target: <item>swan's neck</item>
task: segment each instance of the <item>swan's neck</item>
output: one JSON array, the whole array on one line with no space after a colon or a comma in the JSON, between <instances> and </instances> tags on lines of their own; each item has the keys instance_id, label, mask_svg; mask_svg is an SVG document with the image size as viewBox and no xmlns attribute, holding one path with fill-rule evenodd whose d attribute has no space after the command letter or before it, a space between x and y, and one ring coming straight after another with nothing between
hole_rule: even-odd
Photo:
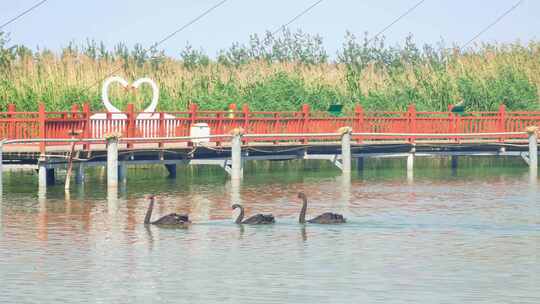
<instances>
[{"instance_id":1,"label":"swan's neck","mask_svg":"<svg viewBox=\"0 0 540 304\"><path fill-rule=\"evenodd\" d=\"M150 224L150 221L153 209L154 204L154 200L153 197L150 201L145 217L144 222L144 224Z\"/></svg>"},{"instance_id":2,"label":"swan's neck","mask_svg":"<svg viewBox=\"0 0 540 304\"><path fill-rule=\"evenodd\" d=\"M303 204L302 202L302 207L299 218L299 223L303 224L305 223L305 219L307 207L307 200L305 196L302 197Z\"/></svg>"},{"instance_id":3,"label":"swan's neck","mask_svg":"<svg viewBox=\"0 0 540 304\"><path fill-rule=\"evenodd\" d=\"M242 221L244 217L244 209L241 205L240 208L239 206L240 210L240 211L235 221L236 224L241 224Z\"/></svg>"},{"instance_id":4,"label":"swan's neck","mask_svg":"<svg viewBox=\"0 0 540 304\"><path fill-rule=\"evenodd\" d=\"M104 104L108 112L116 113L121 111L113 105L111 103L109 99L108 93L109 87L113 82L119 82L124 88L128 86L128 83L123 78L119 77L112 77L107 79L106 79L103 85L102 90L102 101Z\"/></svg>"}]
</instances>

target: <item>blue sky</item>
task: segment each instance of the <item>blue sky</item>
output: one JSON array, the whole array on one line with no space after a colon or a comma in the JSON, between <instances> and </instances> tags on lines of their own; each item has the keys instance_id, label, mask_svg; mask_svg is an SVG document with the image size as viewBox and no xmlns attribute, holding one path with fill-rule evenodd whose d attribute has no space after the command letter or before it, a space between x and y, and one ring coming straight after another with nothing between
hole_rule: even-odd
<instances>
[{"instance_id":1,"label":"blue sky","mask_svg":"<svg viewBox=\"0 0 540 304\"><path fill-rule=\"evenodd\" d=\"M139 42L148 47L219 1L215 0L186 1L182 0L123 1L97 0L86 1L49 0L46 4L3 29L10 33L11 43L20 43L34 48L38 46L58 50L70 41L83 42L88 38L104 41L109 48L121 41L130 45ZM168 54L176 57L187 42L198 48L202 47L210 55L215 55L218 50L229 47L234 41L247 42L250 34L275 29L312 4L316 0L277 0L267 1L245 0L230 0L223 5L161 46ZM449 45L456 43L460 45L464 43L514 4L517 0L427 0L414 11L387 31L385 35L390 44L398 44L411 32L416 41L422 43L433 43L443 40ZM332 55L342 45L346 29L361 37L365 31L374 34L386 26L394 19L415 4L419 0L366 0L362 1L342 0L325 0L310 12L292 24L291 29L301 29L305 32L321 34L327 51ZM523 4L476 41L500 42L519 41L526 42L532 39L540 39L540 0L525 0ZM0 24L34 4L38 0L0 0Z\"/></svg>"}]
</instances>

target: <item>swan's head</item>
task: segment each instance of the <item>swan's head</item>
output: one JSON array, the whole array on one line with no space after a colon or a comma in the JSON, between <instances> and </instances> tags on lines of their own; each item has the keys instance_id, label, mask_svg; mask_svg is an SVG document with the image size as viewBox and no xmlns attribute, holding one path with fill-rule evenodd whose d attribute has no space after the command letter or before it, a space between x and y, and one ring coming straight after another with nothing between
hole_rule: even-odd
<instances>
[{"instance_id":1,"label":"swan's head","mask_svg":"<svg viewBox=\"0 0 540 304\"><path fill-rule=\"evenodd\" d=\"M153 201L155 199L155 195L151 194L149 195L147 195L146 198L147 199L151 201Z\"/></svg>"},{"instance_id":2,"label":"swan's head","mask_svg":"<svg viewBox=\"0 0 540 304\"><path fill-rule=\"evenodd\" d=\"M239 204L234 204L231 206L232 210L234 210L238 208L241 208L241 205Z\"/></svg>"},{"instance_id":3,"label":"swan's head","mask_svg":"<svg viewBox=\"0 0 540 304\"><path fill-rule=\"evenodd\" d=\"M306 197L306 196L303 192L299 192L297 196L299 199L305 199Z\"/></svg>"}]
</instances>

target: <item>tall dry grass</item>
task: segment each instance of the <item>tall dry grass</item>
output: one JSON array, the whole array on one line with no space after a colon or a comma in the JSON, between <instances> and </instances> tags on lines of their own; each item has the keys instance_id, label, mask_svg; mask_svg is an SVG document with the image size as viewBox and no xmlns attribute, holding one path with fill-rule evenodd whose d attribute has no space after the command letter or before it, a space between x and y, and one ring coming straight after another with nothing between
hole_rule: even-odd
<instances>
[{"instance_id":1,"label":"tall dry grass","mask_svg":"<svg viewBox=\"0 0 540 304\"><path fill-rule=\"evenodd\" d=\"M102 55L70 47L57 54L47 51L34 52L22 46L8 46L7 40L0 39L0 105L4 110L8 103L15 103L20 110L36 110L38 102L45 102L49 110L67 110L73 104L91 103L93 110L102 108L100 93L102 78L120 68L116 75L132 80L142 77L152 77L160 85L160 110L184 110L192 101L204 109L224 109L228 103L248 104L254 110L296 110L304 102L316 109L325 109L329 104L342 103L347 110L359 103L368 109L388 110L403 109L413 102L421 110L445 110L449 105L463 99L468 110L495 110L503 102L511 109L540 109L540 42L531 42L526 45L519 44L483 45L467 52L441 48L436 52L425 46L422 51L409 44L401 49L367 46L357 42L354 37L349 37L337 59L332 61L320 56L317 62L292 56L286 58L252 55L246 55L239 59L224 51L217 60L211 60L201 52L192 52L178 60L161 55L153 56L126 51L122 54L102 51ZM148 88L127 92L115 86L110 92L111 98L118 107L122 108L128 103L135 103L141 110L150 98L151 93Z\"/></svg>"}]
</instances>

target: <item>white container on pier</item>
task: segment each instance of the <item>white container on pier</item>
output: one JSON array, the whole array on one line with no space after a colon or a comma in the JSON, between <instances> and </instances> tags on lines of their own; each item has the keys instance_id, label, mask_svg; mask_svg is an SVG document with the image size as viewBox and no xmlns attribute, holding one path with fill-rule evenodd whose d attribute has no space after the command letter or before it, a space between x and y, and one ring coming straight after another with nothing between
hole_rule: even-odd
<instances>
[{"instance_id":1,"label":"white container on pier","mask_svg":"<svg viewBox=\"0 0 540 304\"><path fill-rule=\"evenodd\" d=\"M191 126L190 131L190 136L193 137L200 137L209 136L210 134L210 129L207 123L196 123ZM206 143L207 143L211 140L208 138L200 138L198 139L193 139L190 141L194 144L198 145Z\"/></svg>"}]
</instances>

